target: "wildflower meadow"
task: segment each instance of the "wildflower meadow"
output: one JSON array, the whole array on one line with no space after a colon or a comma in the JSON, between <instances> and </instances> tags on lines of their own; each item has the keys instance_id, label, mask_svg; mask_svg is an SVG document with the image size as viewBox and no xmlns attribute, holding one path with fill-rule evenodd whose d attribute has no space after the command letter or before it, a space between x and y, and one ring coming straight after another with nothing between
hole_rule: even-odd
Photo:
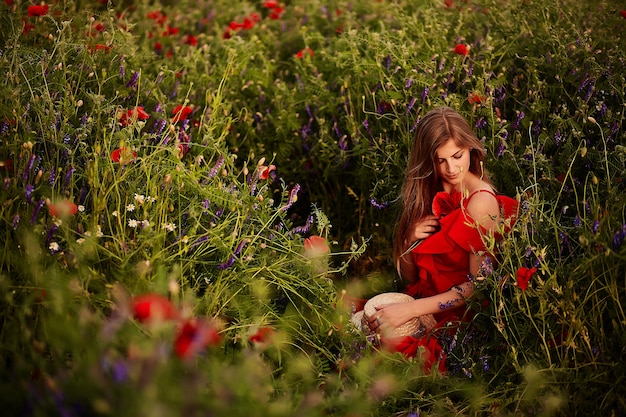
<instances>
[{"instance_id":1,"label":"wildflower meadow","mask_svg":"<svg viewBox=\"0 0 626 417\"><path fill-rule=\"evenodd\" d=\"M0 2L0 243L0 405L3 415L36 416L206 416L618 416L626 414L626 136L626 2L603 0L357 0L35 1L7 0ZM486 168L499 192L519 200L519 218L501 241L485 243L499 256L482 266L471 301L474 316L447 344L447 372L424 368L421 356L411 359L381 349L350 322L351 299L401 289L404 285L392 266L391 251L400 190L413 130L427 111L442 104L455 108L468 120L488 151Z\"/></svg>"}]
</instances>

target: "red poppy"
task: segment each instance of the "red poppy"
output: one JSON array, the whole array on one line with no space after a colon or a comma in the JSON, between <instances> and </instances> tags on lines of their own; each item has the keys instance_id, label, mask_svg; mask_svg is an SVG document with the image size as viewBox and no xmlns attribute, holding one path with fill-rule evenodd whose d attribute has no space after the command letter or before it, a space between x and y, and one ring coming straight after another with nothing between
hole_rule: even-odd
<instances>
[{"instance_id":1,"label":"red poppy","mask_svg":"<svg viewBox=\"0 0 626 417\"><path fill-rule=\"evenodd\" d=\"M330 248L325 238L318 236L314 235L304 240L304 255L310 258L321 256L326 254L330 252Z\"/></svg>"},{"instance_id":2,"label":"red poppy","mask_svg":"<svg viewBox=\"0 0 626 417\"><path fill-rule=\"evenodd\" d=\"M525 291L531 278L537 270L536 266L532 268L521 267L517 270L516 277L518 286L520 289Z\"/></svg>"},{"instance_id":3,"label":"red poppy","mask_svg":"<svg viewBox=\"0 0 626 417\"><path fill-rule=\"evenodd\" d=\"M271 172L276 170L276 166L272 164L269 167L262 165L258 167L259 173L259 177L264 180L269 178L269 176Z\"/></svg>"},{"instance_id":4,"label":"red poppy","mask_svg":"<svg viewBox=\"0 0 626 417\"><path fill-rule=\"evenodd\" d=\"M76 204L68 200L62 200L56 203L48 205L49 214L56 218L64 217L74 215L78 212L78 208Z\"/></svg>"},{"instance_id":5,"label":"red poppy","mask_svg":"<svg viewBox=\"0 0 626 417\"><path fill-rule=\"evenodd\" d=\"M432 212L435 217L440 218L446 215L459 208L462 198L462 194L456 190L453 189L450 193L443 191L436 194L433 200L432 207Z\"/></svg>"},{"instance_id":6,"label":"red poppy","mask_svg":"<svg viewBox=\"0 0 626 417\"><path fill-rule=\"evenodd\" d=\"M250 19L256 23L260 22L262 20L260 15L257 13L251 13L249 17L250 17Z\"/></svg>"},{"instance_id":7,"label":"red poppy","mask_svg":"<svg viewBox=\"0 0 626 417\"><path fill-rule=\"evenodd\" d=\"M253 25L255 24L253 20L249 18L246 17L244 20L243 24L243 28L247 30L248 30L255 26Z\"/></svg>"},{"instance_id":8,"label":"red poppy","mask_svg":"<svg viewBox=\"0 0 626 417\"><path fill-rule=\"evenodd\" d=\"M455 7L454 2L453 0L445 0L444 3L444 7L447 8L451 8Z\"/></svg>"},{"instance_id":9,"label":"red poppy","mask_svg":"<svg viewBox=\"0 0 626 417\"><path fill-rule=\"evenodd\" d=\"M232 36L231 30L228 28L227 28L222 35L222 38L225 39L230 39Z\"/></svg>"},{"instance_id":10,"label":"red poppy","mask_svg":"<svg viewBox=\"0 0 626 417\"><path fill-rule=\"evenodd\" d=\"M172 120L173 123L176 123L182 120L187 120L189 116L192 112L194 110L190 107L181 105L177 105L172 112L173 119Z\"/></svg>"},{"instance_id":11,"label":"red poppy","mask_svg":"<svg viewBox=\"0 0 626 417\"><path fill-rule=\"evenodd\" d=\"M244 24L236 22L237 21L231 21L229 25L229 28L232 30L237 30L243 28L244 28Z\"/></svg>"},{"instance_id":12,"label":"red poppy","mask_svg":"<svg viewBox=\"0 0 626 417\"><path fill-rule=\"evenodd\" d=\"M164 32L163 30L162 36L166 36L175 35L179 33L179 29L175 27L168 26L166 30Z\"/></svg>"},{"instance_id":13,"label":"red poppy","mask_svg":"<svg viewBox=\"0 0 626 417\"><path fill-rule=\"evenodd\" d=\"M485 102L486 98L485 96L478 93L469 93L468 98L469 105L470 104L480 104Z\"/></svg>"},{"instance_id":14,"label":"red poppy","mask_svg":"<svg viewBox=\"0 0 626 417\"><path fill-rule=\"evenodd\" d=\"M198 42L197 38L195 36L191 35L187 35L184 41L184 43L189 45L192 46L197 46Z\"/></svg>"},{"instance_id":15,"label":"red poppy","mask_svg":"<svg viewBox=\"0 0 626 417\"><path fill-rule=\"evenodd\" d=\"M118 121L124 126L129 125L132 121L137 120L146 120L151 116L145 111L143 106L138 106L134 108L126 110L125 112L118 112Z\"/></svg>"},{"instance_id":16,"label":"red poppy","mask_svg":"<svg viewBox=\"0 0 626 417\"><path fill-rule=\"evenodd\" d=\"M457 44L454 49L453 52L456 54L465 56L468 55L469 51L468 46L464 44Z\"/></svg>"},{"instance_id":17,"label":"red poppy","mask_svg":"<svg viewBox=\"0 0 626 417\"><path fill-rule=\"evenodd\" d=\"M270 341L274 333L274 330L270 327L265 326L260 328L259 328L257 332L253 335L249 337L249 341L253 343L262 344L266 343Z\"/></svg>"},{"instance_id":18,"label":"red poppy","mask_svg":"<svg viewBox=\"0 0 626 417\"><path fill-rule=\"evenodd\" d=\"M13 0L5 0L7 5L10 6L14 5L13 4Z\"/></svg>"},{"instance_id":19,"label":"red poppy","mask_svg":"<svg viewBox=\"0 0 626 417\"><path fill-rule=\"evenodd\" d=\"M158 24L162 25L166 22L167 18L167 16L161 11L152 11L154 12L149 12L147 15L148 18L153 20Z\"/></svg>"},{"instance_id":20,"label":"red poppy","mask_svg":"<svg viewBox=\"0 0 626 417\"><path fill-rule=\"evenodd\" d=\"M134 297L131 302L132 311L134 318L143 323L148 322L159 322L169 320L177 319L179 314L169 299L162 295L155 293L148 293Z\"/></svg>"},{"instance_id":21,"label":"red poppy","mask_svg":"<svg viewBox=\"0 0 626 417\"><path fill-rule=\"evenodd\" d=\"M277 7L273 8L269 16L269 18L273 20L277 20L281 18L283 13L284 9L280 7Z\"/></svg>"},{"instance_id":22,"label":"red poppy","mask_svg":"<svg viewBox=\"0 0 626 417\"><path fill-rule=\"evenodd\" d=\"M33 17L43 16L48 14L49 10L49 6L45 3L40 5L32 5L28 7L27 12L28 16Z\"/></svg>"},{"instance_id":23,"label":"red poppy","mask_svg":"<svg viewBox=\"0 0 626 417\"><path fill-rule=\"evenodd\" d=\"M619 12L622 17L626 19L626 10L620 10Z\"/></svg>"},{"instance_id":24,"label":"red poppy","mask_svg":"<svg viewBox=\"0 0 626 417\"><path fill-rule=\"evenodd\" d=\"M301 50L296 54L296 57L300 59L304 58L305 55L310 55L308 56L313 57L314 55L314 53L312 49L310 48L305 48Z\"/></svg>"},{"instance_id":25,"label":"red poppy","mask_svg":"<svg viewBox=\"0 0 626 417\"><path fill-rule=\"evenodd\" d=\"M94 45L90 45L89 44L88 49L92 52L102 51L107 52L111 50L111 47L107 45L101 44L96 44Z\"/></svg>"},{"instance_id":26,"label":"red poppy","mask_svg":"<svg viewBox=\"0 0 626 417\"><path fill-rule=\"evenodd\" d=\"M185 321L179 330L174 343L174 349L177 356L183 359L188 359L194 356L210 346L216 346L220 344L221 338L216 328L209 322L197 318L193 318Z\"/></svg>"},{"instance_id":27,"label":"red poppy","mask_svg":"<svg viewBox=\"0 0 626 417\"><path fill-rule=\"evenodd\" d=\"M275 0L266 0L263 5L265 8L272 9L277 7L278 6L278 2Z\"/></svg>"},{"instance_id":28,"label":"red poppy","mask_svg":"<svg viewBox=\"0 0 626 417\"><path fill-rule=\"evenodd\" d=\"M131 161L133 159L137 156L136 152L132 151L132 153L128 149L124 147L119 147L121 148L116 149L112 152L110 156L113 162L117 163L122 162L122 163Z\"/></svg>"}]
</instances>

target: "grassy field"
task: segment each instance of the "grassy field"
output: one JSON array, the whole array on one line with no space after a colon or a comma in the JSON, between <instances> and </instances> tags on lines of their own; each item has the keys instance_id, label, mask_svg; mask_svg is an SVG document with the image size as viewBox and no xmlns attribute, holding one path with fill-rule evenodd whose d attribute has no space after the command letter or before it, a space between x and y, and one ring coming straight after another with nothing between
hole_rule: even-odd
<instances>
[{"instance_id":1,"label":"grassy field","mask_svg":"<svg viewBox=\"0 0 626 417\"><path fill-rule=\"evenodd\" d=\"M43 415L440 416L618 416L626 412L626 256L625 127L626 4L607 1L316 0L300 1L63 2L35 3L8 0L0 5L0 136L0 243L0 341L2 408L11 415ZM487 168L499 191L520 201L520 219L501 243L487 242L499 253L498 265L483 265L474 304L477 314L449 346L447 374L425 373L419 360L381 351L350 325L348 296L364 296L402 288L390 260L398 196L414 127L428 110L441 105L453 106L469 120L488 152Z\"/></svg>"}]
</instances>

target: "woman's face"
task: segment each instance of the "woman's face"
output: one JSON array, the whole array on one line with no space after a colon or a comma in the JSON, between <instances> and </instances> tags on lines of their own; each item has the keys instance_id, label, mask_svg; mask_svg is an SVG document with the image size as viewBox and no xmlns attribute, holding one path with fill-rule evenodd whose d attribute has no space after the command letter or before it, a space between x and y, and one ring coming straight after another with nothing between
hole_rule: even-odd
<instances>
[{"instance_id":1,"label":"woman's face","mask_svg":"<svg viewBox=\"0 0 626 417\"><path fill-rule=\"evenodd\" d=\"M465 177L469 171L470 163L470 149L458 146L453 139L449 139L446 143L438 148L436 152L436 168L443 185L444 189L448 191L454 188L458 189L458 187L462 184Z\"/></svg>"}]
</instances>

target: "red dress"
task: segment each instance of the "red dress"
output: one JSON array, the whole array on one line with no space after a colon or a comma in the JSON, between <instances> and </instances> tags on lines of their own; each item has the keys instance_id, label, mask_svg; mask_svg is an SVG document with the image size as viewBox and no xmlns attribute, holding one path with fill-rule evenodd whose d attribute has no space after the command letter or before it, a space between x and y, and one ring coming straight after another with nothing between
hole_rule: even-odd
<instances>
[{"instance_id":1,"label":"red dress","mask_svg":"<svg viewBox=\"0 0 626 417\"><path fill-rule=\"evenodd\" d=\"M487 250L482 238L487 232L483 227L476 224L465 209L472 196L483 191L494 195L500 205L501 219L509 219L508 226L514 221L517 214L518 205L516 200L506 196L498 195L486 190L480 190L473 193L461 203L460 201L453 205L449 213L439 219L440 230L421 242L412 252L414 262L418 269L418 279L407 286L404 292L416 298L428 297L448 291L454 286L469 281L469 254ZM459 322L464 320L467 312L465 308L457 308L440 312L434 315L438 323L434 331L420 339L410 336L382 342L388 349L402 353L407 357L415 357L421 345L425 347L422 357L427 371L438 361L439 371L445 372L445 353L436 337L437 330L450 322ZM443 193L446 197L451 195Z\"/></svg>"}]
</instances>

